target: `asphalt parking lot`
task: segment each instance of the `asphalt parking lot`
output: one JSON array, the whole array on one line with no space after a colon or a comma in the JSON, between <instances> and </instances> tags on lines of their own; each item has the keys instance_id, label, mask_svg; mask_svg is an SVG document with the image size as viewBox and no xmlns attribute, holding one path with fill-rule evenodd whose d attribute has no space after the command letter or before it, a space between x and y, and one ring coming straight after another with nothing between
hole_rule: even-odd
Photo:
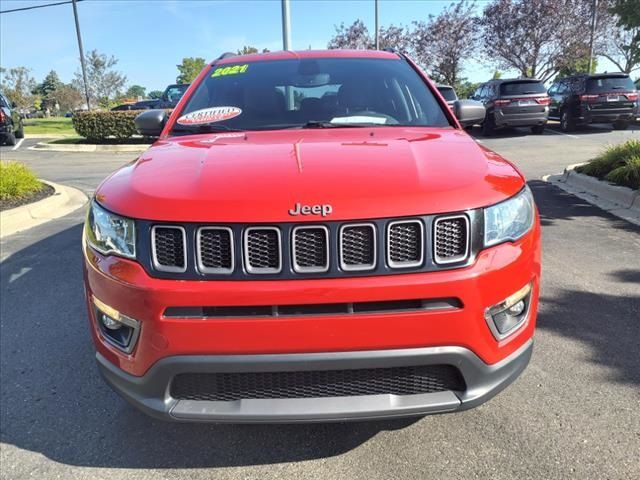
<instances>
[{"instance_id":1,"label":"asphalt parking lot","mask_svg":"<svg viewBox=\"0 0 640 480\"><path fill-rule=\"evenodd\" d=\"M566 165L591 158L607 144L640 137L638 125L622 132L596 126L566 135L553 126L541 136L527 135L525 130L505 132L479 141L513 161L526 174L540 209L543 228L543 283L535 350L531 364L516 383L488 403L472 411L400 421L338 424L254 426L169 424L155 421L132 409L102 382L95 367L83 300L80 240L83 211L2 240L0 322L1 463L3 478L124 479L285 478L414 479L467 478L626 479L640 477L640 229L542 181L542 176L561 172ZM78 187L90 195L103 177L134 157L130 154L79 154L40 152L28 149L36 142L28 138L17 150L0 146L0 157L27 162L42 178Z\"/></svg>"}]
</instances>

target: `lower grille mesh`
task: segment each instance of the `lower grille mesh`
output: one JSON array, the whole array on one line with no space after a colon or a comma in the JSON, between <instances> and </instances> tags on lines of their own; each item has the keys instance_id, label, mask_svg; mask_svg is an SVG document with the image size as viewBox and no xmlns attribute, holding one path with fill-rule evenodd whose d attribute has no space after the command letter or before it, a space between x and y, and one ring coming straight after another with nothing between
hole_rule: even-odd
<instances>
[{"instance_id":1,"label":"lower grille mesh","mask_svg":"<svg viewBox=\"0 0 640 480\"><path fill-rule=\"evenodd\" d=\"M171 397L181 400L231 401L245 399L311 398L353 396L385 394L404 395L431 393L449 390L464 391L465 385L460 373L455 367L448 365L430 365L424 366L316 371L239 373L198 373L180 374L175 377L171 386Z\"/></svg>"}]
</instances>

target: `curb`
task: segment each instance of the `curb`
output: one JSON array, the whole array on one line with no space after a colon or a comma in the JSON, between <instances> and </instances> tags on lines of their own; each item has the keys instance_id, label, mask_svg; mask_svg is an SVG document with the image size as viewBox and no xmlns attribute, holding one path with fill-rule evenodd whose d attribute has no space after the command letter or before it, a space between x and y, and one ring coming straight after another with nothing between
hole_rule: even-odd
<instances>
[{"instance_id":1,"label":"curb","mask_svg":"<svg viewBox=\"0 0 640 480\"><path fill-rule=\"evenodd\" d=\"M587 175L576 172L575 168L587 162L567 166L561 175L545 175L542 180L552 183L566 191L601 208L618 217L640 226L640 191L612 184Z\"/></svg>"},{"instance_id":2,"label":"curb","mask_svg":"<svg viewBox=\"0 0 640 480\"><path fill-rule=\"evenodd\" d=\"M74 188L42 180L41 181L53 187L55 191L51 196L33 203L0 212L0 238L6 237L15 233L23 231L68 214L85 205L88 200L87 196L79 190Z\"/></svg>"},{"instance_id":3,"label":"curb","mask_svg":"<svg viewBox=\"0 0 640 480\"><path fill-rule=\"evenodd\" d=\"M150 147L150 144L128 145L109 145L87 144L53 144L45 142L40 142L29 149L62 152L72 152L87 153L92 152L117 153L119 152L140 153L146 150Z\"/></svg>"}]
</instances>

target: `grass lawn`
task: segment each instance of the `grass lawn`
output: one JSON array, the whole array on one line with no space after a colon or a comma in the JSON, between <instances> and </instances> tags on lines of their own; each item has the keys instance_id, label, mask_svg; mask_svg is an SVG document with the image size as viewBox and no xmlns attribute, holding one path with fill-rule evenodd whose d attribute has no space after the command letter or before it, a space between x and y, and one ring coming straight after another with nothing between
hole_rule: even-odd
<instances>
[{"instance_id":1,"label":"grass lawn","mask_svg":"<svg viewBox=\"0 0 640 480\"><path fill-rule=\"evenodd\" d=\"M640 189L640 140L633 139L621 144L608 147L603 153L588 163L575 169L580 173L603 179L616 184L634 189Z\"/></svg>"},{"instance_id":2,"label":"grass lawn","mask_svg":"<svg viewBox=\"0 0 640 480\"><path fill-rule=\"evenodd\" d=\"M50 135L54 134L64 136L77 136L77 135L72 125L71 118L57 117L53 118L29 119L24 119L25 130L25 134L30 135L45 134Z\"/></svg>"}]
</instances>

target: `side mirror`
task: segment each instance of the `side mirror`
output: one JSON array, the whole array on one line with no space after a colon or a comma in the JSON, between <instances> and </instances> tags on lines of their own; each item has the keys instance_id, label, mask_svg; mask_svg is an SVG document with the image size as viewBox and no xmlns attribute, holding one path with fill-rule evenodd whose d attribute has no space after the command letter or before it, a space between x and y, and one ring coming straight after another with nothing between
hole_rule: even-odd
<instances>
[{"instance_id":1,"label":"side mirror","mask_svg":"<svg viewBox=\"0 0 640 480\"><path fill-rule=\"evenodd\" d=\"M472 126L485 120L486 110L482 103L474 100L456 100L453 105L453 111L455 116L463 127Z\"/></svg>"},{"instance_id":2,"label":"side mirror","mask_svg":"<svg viewBox=\"0 0 640 480\"><path fill-rule=\"evenodd\" d=\"M166 111L162 110L154 109L145 111L136 116L134 121L136 128L141 135L145 136L156 137L160 136L168 117Z\"/></svg>"}]
</instances>

